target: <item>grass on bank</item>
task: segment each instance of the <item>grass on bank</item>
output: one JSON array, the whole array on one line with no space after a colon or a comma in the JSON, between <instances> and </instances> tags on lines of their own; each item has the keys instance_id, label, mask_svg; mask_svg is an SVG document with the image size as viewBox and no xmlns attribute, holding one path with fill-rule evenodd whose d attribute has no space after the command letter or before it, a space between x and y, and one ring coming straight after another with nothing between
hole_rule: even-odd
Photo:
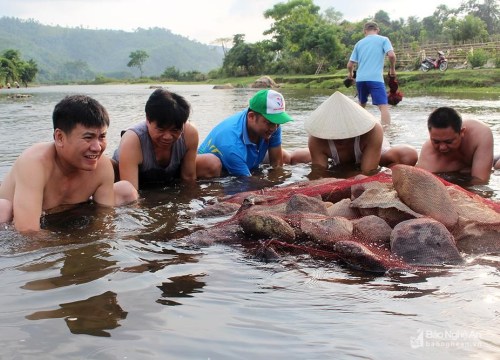
<instances>
[{"instance_id":1,"label":"grass on bank","mask_svg":"<svg viewBox=\"0 0 500 360\"><path fill-rule=\"evenodd\" d=\"M500 96L500 68L482 69L449 69L444 72L433 70L426 73L419 71L398 71L397 76L400 88L406 95L427 94L453 94L462 93L471 94L478 93L487 94L493 97ZM344 92L348 89L342 84L348 73L344 68L333 73L317 75L269 75L281 88L290 89L320 89ZM230 84L235 87L244 88L250 87L260 76L218 78L195 82L186 82L164 81L152 78L138 78L125 80L114 79L101 76L90 82L79 82L79 84L148 84L152 85L185 84L202 84L217 85Z\"/></svg>"},{"instance_id":2,"label":"grass on bank","mask_svg":"<svg viewBox=\"0 0 500 360\"><path fill-rule=\"evenodd\" d=\"M430 93L485 92L500 95L500 69L449 69L444 72L436 71L430 71L426 73L419 71L403 71L397 72L398 81L402 90L409 93L415 93L426 92ZM343 81L347 75L347 70L340 70L335 73L318 75L269 75L282 88L305 89L324 89L341 90L345 89ZM204 83L217 85L229 83L236 87L249 87L259 76L253 76L251 77L240 77L234 78L212 79Z\"/></svg>"}]
</instances>

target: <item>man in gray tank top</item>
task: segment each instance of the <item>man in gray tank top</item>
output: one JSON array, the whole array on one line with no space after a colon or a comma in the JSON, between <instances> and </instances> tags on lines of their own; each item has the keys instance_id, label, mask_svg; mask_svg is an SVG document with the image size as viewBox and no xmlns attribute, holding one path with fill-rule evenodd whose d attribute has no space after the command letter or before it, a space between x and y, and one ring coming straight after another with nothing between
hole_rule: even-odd
<instances>
[{"instance_id":1,"label":"man in gray tank top","mask_svg":"<svg viewBox=\"0 0 500 360\"><path fill-rule=\"evenodd\" d=\"M125 131L122 135L121 141L113 156L119 180L127 180L133 184L137 190L149 187L164 186L178 179L193 183L196 179L196 156L199 138L198 132L195 126L187 121L190 114L190 105L182 96L164 89L157 89L150 96L145 106L146 120L141 121Z\"/></svg>"}]
</instances>

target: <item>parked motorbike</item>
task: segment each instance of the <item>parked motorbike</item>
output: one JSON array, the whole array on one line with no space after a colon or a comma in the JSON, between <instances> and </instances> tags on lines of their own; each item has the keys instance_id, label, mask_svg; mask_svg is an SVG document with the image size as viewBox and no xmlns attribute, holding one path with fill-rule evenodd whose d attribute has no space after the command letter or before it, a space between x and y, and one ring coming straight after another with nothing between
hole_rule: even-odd
<instances>
[{"instance_id":1,"label":"parked motorbike","mask_svg":"<svg viewBox=\"0 0 500 360\"><path fill-rule=\"evenodd\" d=\"M438 58L436 59L429 57L427 57L422 61L420 69L421 70L425 72L429 71L431 69L438 69L441 71L446 71L448 66L448 62L443 52L442 51L438 51Z\"/></svg>"}]
</instances>

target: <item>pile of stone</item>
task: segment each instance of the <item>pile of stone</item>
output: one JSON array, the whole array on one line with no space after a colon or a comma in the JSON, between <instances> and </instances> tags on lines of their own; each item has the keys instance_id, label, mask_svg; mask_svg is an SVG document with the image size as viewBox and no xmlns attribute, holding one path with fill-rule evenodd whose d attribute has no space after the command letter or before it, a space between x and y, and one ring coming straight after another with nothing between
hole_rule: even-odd
<instances>
[{"instance_id":1,"label":"pile of stone","mask_svg":"<svg viewBox=\"0 0 500 360\"><path fill-rule=\"evenodd\" d=\"M320 194L308 196L304 190L315 186L314 181L296 189L302 190L291 194L284 201L275 203L279 190L273 195L272 190L266 194L246 194L241 204L223 201L199 211L198 216L220 215L238 211L223 227L216 226L213 230L207 229L204 234L193 234L192 239L208 237L217 240L240 236L245 238L262 240L273 239L282 244L305 244L309 247L332 252L345 263L354 268L367 271L382 272L392 269L405 269L464 264L462 253L487 253L500 251L500 213L480 197L455 186L447 186L434 175L421 169L403 165L392 167L392 182L383 182L364 177L350 187L349 196L336 201L326 201Z\"/></svg>"}]
</instances>

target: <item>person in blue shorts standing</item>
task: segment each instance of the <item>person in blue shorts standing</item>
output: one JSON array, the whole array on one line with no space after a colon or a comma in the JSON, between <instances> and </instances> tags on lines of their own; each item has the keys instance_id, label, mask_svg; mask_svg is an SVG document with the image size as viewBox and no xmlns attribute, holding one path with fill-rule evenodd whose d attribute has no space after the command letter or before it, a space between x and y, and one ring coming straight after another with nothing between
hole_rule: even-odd
<instances>
[{"instance_id":1,"label":"person in blue shorts standing","mask_svg":"<svg viewBox=\"0 0 500 360\"><path fill-rule=\"evenodd\" d=\"M198 149L196 171L198 178L208 178L219 177L223 175L244 176L250 176L253 170L256 170L263 161L267 153L270 165L274 167L281 167L284 162L284 151L282 147L282 136L281 125L293 120L285 111L285 101L282 94L270 89L259 90L250 100L248 108L233 115L222 121L212 129Z\"/></svg>"},{"instance_id":2,"label":"person in blue shorts standing","mask_svg":"<svg viewBox=\"0 0 500 360\"><path fill-rule=\"evenodd\" d=\"M391 42L387 37L379 35L379 28L376 22L367 22L364 26L364 31L365 37L356 43L347 65L348 75L348 79L353 79L354 69L356 64L356 84L360 105L365 107L368 100L368 94L372 99L372 104L378 106L381 113L381 121L382 125L388 125L391 121L385 85L383 77L385 56L387 55L390 64L389 75L394 77L396 74L395 70L396 58Z\"/></svg>"}]
</instances>

